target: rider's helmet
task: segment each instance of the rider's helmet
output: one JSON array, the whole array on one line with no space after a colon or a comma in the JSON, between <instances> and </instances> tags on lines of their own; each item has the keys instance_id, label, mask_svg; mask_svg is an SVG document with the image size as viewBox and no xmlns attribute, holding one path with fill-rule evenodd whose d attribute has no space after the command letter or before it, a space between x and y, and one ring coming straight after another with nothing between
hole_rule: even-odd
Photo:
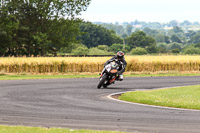
<instances>
[{"instance_id":1,"label":"rider's helmet","mask_svg":"<svg viewBox=\"0 0 200 133\"><path fill-rule=\"evenodd\" d=\"M124 56L124 53L122 51L118 51L120 52L117 52L117 59L119 60L123 60Z\"/></svg>"}]
</instances>

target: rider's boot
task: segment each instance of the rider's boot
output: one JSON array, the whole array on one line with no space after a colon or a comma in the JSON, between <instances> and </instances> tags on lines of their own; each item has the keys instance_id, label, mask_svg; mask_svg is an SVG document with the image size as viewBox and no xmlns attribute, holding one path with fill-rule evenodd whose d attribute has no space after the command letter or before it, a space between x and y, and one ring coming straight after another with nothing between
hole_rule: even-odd
<instances>
[{"instance_id":1,"label":"rider's boot","mask_svg":"<svg viewBox=\"0 0 200 133\"><path fill-rule=\"evenodd\" d=\"M118 80L121 81L123 80L123 74L122 74L118 76Z\"/></svg>"}]
</instances>

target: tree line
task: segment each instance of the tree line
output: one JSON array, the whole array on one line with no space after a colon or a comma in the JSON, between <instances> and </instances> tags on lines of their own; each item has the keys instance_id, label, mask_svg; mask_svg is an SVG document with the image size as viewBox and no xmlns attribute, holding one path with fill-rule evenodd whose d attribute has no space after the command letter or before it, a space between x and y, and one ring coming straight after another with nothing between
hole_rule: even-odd
<instances>
[{"instance_id":1,"label":"tree line","mask_svg":"<svg viewBox=\"0 0 200 133\"><path fill-rule=\"evenodd\" d=\"M84 22L81 26L80 30L82 34L79 38L81 45L81 46L74 47L74 51L76 52L71 51L72 53L77 54L91 54L92 52L89 51L97 51L93 53L100 54L101 54L109 52L115 53L120 50L127 52L125 53L134 54L154 54L159 53L182 54L200 54L200 31L189 31L185 32L181 27L175 26L169 30L165 30L159 29L159 30L148 28L144 28L143 30L139 29L136 30L128 35L127 33L123 34L116 34L116 32L101 25L97 25L90 22ZM99 50L104 50L104 53L103 51Z\"/></svg>"},{"instance_id":2,"label":"tree line","mask_svg":"<svg viewBox=\"0 0 200 133\"><path fill-rule=\"evenodd\" d=\"M13 0L5 0L1 2L0 9L0 56L41 56L63 54L86 55L108 55L113 54L120 50L121 50L129 54L145 54L166 53L200 54L200 31L196 31L190 30L186 31L182 29L182 27L177 26L174 21L171 22L172 28L167 30L156 28L156 29L147 27L135 29L131 24L121 25L106 24L101 25L83 21L76 16L81 14L81 12L86 10L91 0L67 0L63 1L55 0L21 0L17 1ZM141 24L138 22L134 22L134 24ZM155 26L160 24L154 23ZM189 23L185 22L185 25Z\"/></svg>"}]
</instances>

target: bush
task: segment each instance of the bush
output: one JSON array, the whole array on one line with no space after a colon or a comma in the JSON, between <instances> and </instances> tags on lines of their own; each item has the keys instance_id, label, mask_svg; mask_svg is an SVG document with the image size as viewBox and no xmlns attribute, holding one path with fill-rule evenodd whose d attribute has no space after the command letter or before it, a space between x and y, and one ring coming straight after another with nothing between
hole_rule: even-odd
<instances>
[{"instance_id":1,"label":"bush","mask_svg":"<svg viewBox=\"0 0 200 133\"><path fill-rule=\"evenodd\" d=\"M160 53L167 53L167 44L165 43L158 43L157 46L159 54Z\"/></svg>"},{"instance_id":2,"label":"bush","mask_svg":"<svg viewBox=\"0 0 200 133\"><path fill-rule=\"evenodd\" d=\"M115 53L119 52L117 51L121 51L125 52L125 53L130 51L130 46L126 45L125 46L125 50L123 50L123 44L112 44L110 47L110 51L111 51Z\"/></svg>"},{"instance_id":3,"label":"bush","mask_svg":"<svg viewBox=\"0 0 200 133\"><path fill-rule=\"evenodd\" d=\"M98 45L97 48L101 50L108 51L109 49L108 45Z\"/></svg>"},{"instance_id":4,"label":"bush","mask_svg":"<svg viewBox=\"0 0 200 133\"><path fill-rule=\"evenodd\" d=\"M70 44L66 47L61 48L59 51L61 53L70 53L74 50L72 49L75 49L80 46L84 46L83 47L85 46L82 44L73 43L71 44Z\"/></svg>"},{"instance_id":5,"label":"bush","mask_svg":"<svg viewBox=\"0 0 200 133\"><path fill-rule=\"evenodd\" d=\"M167 49L170 50L177 49L181 50L182 48L182 44L181 43L177 43L176 42L172 43L168 44L168 45Z\"/></svg>"},{"instance_id":6,"label":"bush","mask_svg":"<svg viewBox=\"0 0 200 133\"><path fill-rule=\"evenodd\" d=\"M152 45L150 47L149 45L146 49L148 54L149 53L156 53L160 50L155 46L157 45Z\"/></svg>"},{"instance_id":7,"label":"bush","mask_svg":"<svg viewBox=\"0 0 200 133\"><path fill-rule=\"evenodd\" d=\"M72 50L72 54L75 55L87 55L89 51L89 49L85 46L81 45L83 46L76 47L78 48Z\"/></svg>"},{"instance_id":8,"label":"bush","mask_svg":"<svg viewBox=\"0 0 200 133\"><path fill-rule=\"evenodd\" d=\"M148 54L147 50L145 48L137 47L135 49L134 47L131 51L131 55L143 55Z\"/></svg>"},{"instance_id":9,"label":"bush","mask_svg":"<svg viewBox=\"0 0 200 133\"><path fill-rule=\"evenodd\" d=\"M113 53L111 52L105 51L107 50L103 50L96 48L90 48L89 51L88 55L113 55Z\"/></svg>"},{"instance_id":10,"label":"bush","mask_svg":"<svg viewBox=\"0 0 200 133\"><path fill-rule=\"evenodd\" d=\"M193 47L189 47L185 49L184 49L183 53L186 54L200 54L200 49L198 48Z\"/></svg>"},{"instance_id":11,"label":"bush","mask_svg":"<svg viewBox=\"0 0 200 133\"><path fill-rule=\"evenodd\" d=\"M175 53L180 53L180 49L176 48L174 49L172 49L171 52L177 54Z\"/></svg>"},{"instance_id":12,"label":"bush","mask_svg":"<svg viewBox=\"0 0 200 133\"><path fill-rule=\"evenodd\" d=\"M110 49L111 51L117 53L115 52L122 51L123 47L123 44L112 44L110 47Z\"/></svg>"}]
</instances>

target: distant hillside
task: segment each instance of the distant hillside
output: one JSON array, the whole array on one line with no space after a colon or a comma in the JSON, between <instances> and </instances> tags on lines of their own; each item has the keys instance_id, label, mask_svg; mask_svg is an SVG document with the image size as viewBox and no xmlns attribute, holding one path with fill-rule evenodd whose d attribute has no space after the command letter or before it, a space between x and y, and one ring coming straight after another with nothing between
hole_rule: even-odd
<instances>
[{"instance_id":1,"label":"distant hillside","mask_svg":"<svg viewBox=\"0 0 200 133\"><path fill-rule=\"evenodd\" d=\"M92 23L96 24L101 25L106 28L114 30L117 34L121 35L123 34L127 34L127 30L131 30L131 32L133 32L137 30L145 30L143 29L148 28L158 30L166 30L164 31L170 30L177 26L181 28L184 32L193 31L199 31L200 29L200 23L198 22L191 22L187 20L183 21L184 22L179 22L175 20L173 20L169 22L165 23L155 22L147 22L135 20L136 21L130 22L125 22L121 23L117 22L113 23L95 22Z\"/></svg>"}]
</instances>

